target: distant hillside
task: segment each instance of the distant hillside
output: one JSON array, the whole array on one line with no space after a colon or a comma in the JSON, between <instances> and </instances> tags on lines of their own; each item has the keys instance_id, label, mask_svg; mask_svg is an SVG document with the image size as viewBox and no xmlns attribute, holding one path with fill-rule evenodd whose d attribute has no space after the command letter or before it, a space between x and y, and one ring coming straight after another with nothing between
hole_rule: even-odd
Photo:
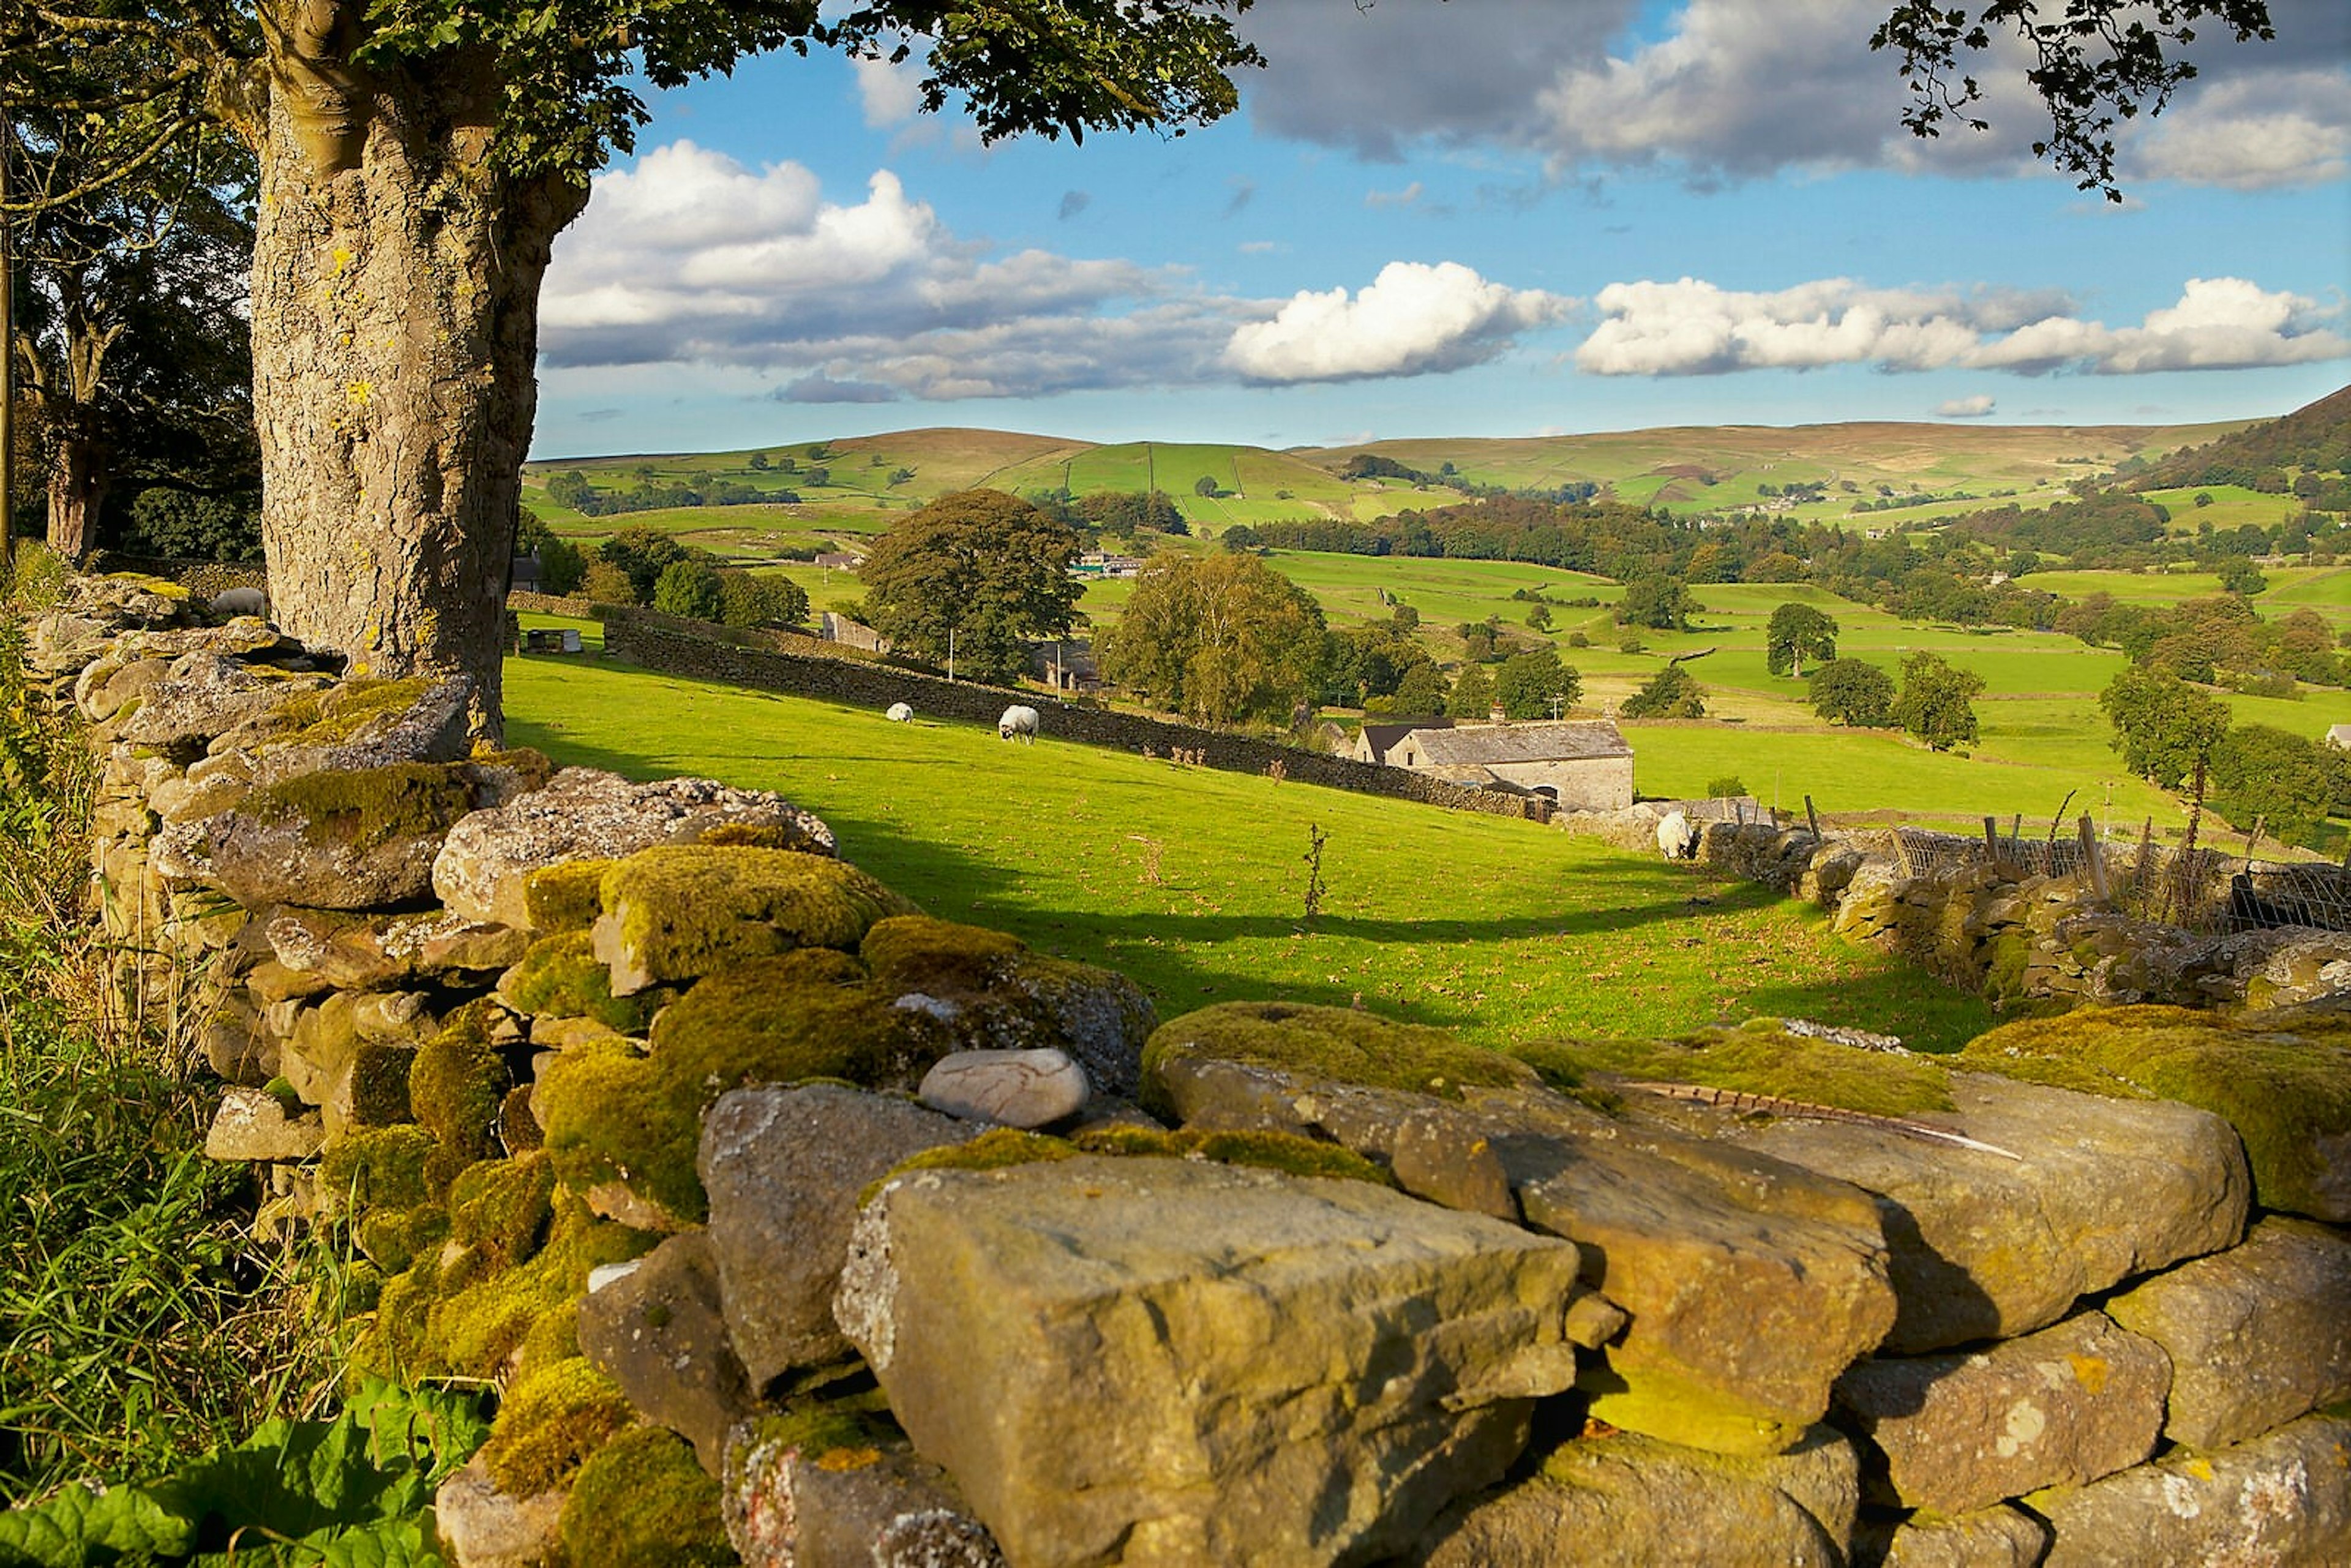
<instances>
[{"instance_id":1,"label":"distant hillside","mask_svg":"<svg viewBox=\"0 0 2351 1568\"><path fill-rule=\"evenodd\" d=\"M2204 444L2184 447L2156 461L2131 481L2133 488L2235 484L2256 489L2282 488L2295 470L2322 475L2351 473L2351 385L2293 413L2240 429Z\"/></svg>"}]
</instances>

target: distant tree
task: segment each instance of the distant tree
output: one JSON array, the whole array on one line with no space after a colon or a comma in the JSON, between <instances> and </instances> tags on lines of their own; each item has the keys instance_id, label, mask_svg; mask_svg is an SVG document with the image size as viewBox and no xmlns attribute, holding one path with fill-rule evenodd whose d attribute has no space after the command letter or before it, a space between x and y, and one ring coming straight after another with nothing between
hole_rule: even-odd
<instances>
[{"instance_id":1,"label":"distant tree","mask_svg":"<svg viewBox=\"0 0 2351 1568\"><path fill-rule=\"evenodd\" d=\"M1801 559L1784 550L1775 549L1751 561L1740 575L1743 580L1750 583L1781 583L1803 581L1807 574L1805 564Z\"/></svg>"},{"instance_id":2,"label":"distant tree","mask_svg":"<svg viewBox=\"0 0 2351 1568\"><path fill-rule=\"evenodd\" d=\"M717 621L723 607L723 591L718 572L704 560L678 559L664 569L656 581L653 600L653 608L663 613L706 621Z\"/></svg>"},{"instance_id":3,"label":"distant tree","mask_svg":"<svg viewBox=\"0 0 2351 1568\"><path fill-rule=\"evenodd\" d=\"M2199 508L2210 507L2215 503L2215 498L2210 491L2199 490L2192 498L2192 504Z\"/></svg>"},{"instance_id":4,"label":"distant tree","mask_svg":"<svg viewBox=\"0 0 2351 1568\"><path fill-rule=\"evenodd\" d=\"M249 562L262 558L257 497L205 495L152 486L139 492L131 501L122 543L131 553L180 559Z\"/></svg>"},{"instance_id":5,"label":"distant tree","mask_svg":"<svg viewBox=\"0 0 2351 1568\"><path fill-rule=\"evenodd\" d=\"M1893 677L1878 667L1860 659L1837 659L1818 667L1808 680L1808 695L1816 714L1829 722L1857 727L1884 727L1892 726L1896 686Z\"/></svg>"},{"instance_id":6,"label":"distant tree","mask_svg":"<svg viewBox=\"0 0 2351 1568\"><path fill-rule=\"evenodd\" d=\"M1539 602L1530 607L1523 622L1531 630L1541 632L1546 632L1552 628L1552 619L1549 605Z\"/></svg>"},{"instance_id":7,"label":"distant tree","mask_svg":"<svg viewBox=\"0 0 2351 1568\"><path fill-rule=\"evenodd\" d=\"M732 628L788 627L801 622L807 616L810 601L804 590L786 577L729 570L719 574L721 606L718 619Z\"/></svg>"},{"instance_id":8,"label":"distant tree","mask_svg":"<svg viewBox=\"0 0 2351 1568\"><path fill-rule=\"evenodd\" d=\"M2219 562L2218 570L2223 591L2250 598L2264 591L2268 585L2266 577L2249 557L2233 557Z\"/></svg>"},{"instance_id":9,"label":"distant tree","mask_svg":"<svg viewBox=\"0 0 2351 1568\"><path fill-rule=\"evenodd\" d=\"M653 602L658 580L668 567L704 553L648 525L633 525L620 529L598 547L597 559L618 567L627 573L633 586L633 601L641 604Z\"/></svg>"},{"instance_id":10,"label":"distant tree","mask_svg":"<svg viewBox=\"0 0 2351 1568\"><path fill-rule=\"evenodd\" d=\"M1414 606L1397 601L1392 606L1391 625L1401 633L1409 634L1416 630L1420 623L1420 613Z\"/></svg>"},{"instance_id":11,"label":"distant tree","mask_svg":"<svg viewBox=\"0 0 2351 1568\"><path fill-rule=\"evenodd\" d=\"M1416 664L1406 671L1395 689L1392 701L1393 712L1405 716L1436 716L1447 712L1448 685L1440 668L1432 661Z\"/></svg>"},{"instance_id":12,"label":"distant tree","mask_svg":"<svg viewBox=\"0 0 2351 1568\"><path fill-rule=\"evenodd\" d=\"M1496 628L1489 623L1465 623L1457 630L1464 643L1465 659L1473 664L1481 664L1493 659L1496 648Z\"/></svg>"},{"instance_id":13,"label":"distant tree","mask_svg":"<svg viewBox=\"0 0 2351 1568\"><path fill-rule=\"evenodd\" d=\"M1634 578L1627 584L1614 615L1619 624L1663 630L1687 630L1688 614L1702 608L1691 600L1686 584L1678 578L1652 573Z\"/></svg>"},{"instance_id":14,"label":"distant tree","mask_svg":"<svg viewBox=\"0 0 2351 1568\"><path fill-rule=\"evenodd\" d=\"M1563 664L1554 648L1546 647L1513 655L1504 661L1495 675L1495 694L1509 716L1514 719L1550 718L1572 706L1581 694L1580 672Z\"/></svg>"},{"instance_id":15,"label":"distant tree","mask_svg":"<svg viewBox=\"0 0 2351 1568\"><path fill-rule=\"evenodd\" d=\"M1494 683L1482 664L1467 661L1458 674L1447 698L1445 713L1457 718L1483 719L1489 716L1495 701Z\"/></svg>"},{"instance_id":16,"label":"distant tree","mask_svg":"<svg viewBox=\"0 0 2351 1568\"><path fill-rule=\"evenodd\" d=\"M1120 621L1096 640L1103 677L1197 722L1226 725L1252 719L1286 726L1294 708L1311 692L1323 657L1325 640L1322 609L1303 589L1252 555L1195 556L1170 552L1155 557L1143 570Z\"/></svg>"},{"instance_id":17,"label":"distant tree","mask_svg":"<svg viewBox=\"0 0 2351 1568\"><path fill-rule=\"evenodd\" d=\"M2130 772L2166 790L2181 789L2193 778L2199 763L2210 761L2216 747L2229 732L2231 716L2226 705L2165 670L2133 666L2119 673L2098 695L2099 706L2105 711L2114 732L2110 744Z\"/></svg>"},{"instance_id":18,"label":"distant tree","mask_svg":"<svg viewBox=\"0 0 2351 1568\"><path fill-rule=\"evenodd\" d=\"M1078 532L1016 497L996 490L976 489L947 494L896 520L875 542L860 573L866 586L867 619L902 652L940 664L954 657L957 673L987 681L1010 682L1027 669L1027 640L1066 636L1078 618L1076 605L1083 589L1069 573L1081 546Z\"/></svg>"},{"instance_id":19,"label":"distant tree","mask_svg":"<svg viewBox=\"0 0 2351 1568\"><path fill-rule=\"evenodd\" d=\"M779 454L774 460L776 470L786 475L792 475L799 472L799 462L791 454Z\"/></svg>"},{"instance_id":20,"label":"distant tree","mask_svg":"<svg viewBox=\"0 0 2351 1568\"><path fill-rule=\"evenodd\" d=\"M1705 716L1704 691L1700 684L1681 664L1670 664L1659 671L1623 704L1619 711L1625 718L1698 718Z\"/></svg>"},{"instance_id":21,"label":"distant tree","mask_svg":"<svg viewBox=\"0 0 2351 1568\"><path fill-rule=\"evenodd\" d=\"M1705 785L1705 792L1708 797L1718 800L1735 799L1748 796L1750 792L1741 778L1736 774L1715 777Z\"/></svg>"},{"instance_id":22,"label":"distant tree","mask_svg":"<svg viewBox=\"0 0 2351 1568\"><path fill-rule=\"evenodd\" d=\"M2283 843L2307 843L2326 815L2333 792L2330 770L2318 753L2318 743L2273 726L2251 725L2231 729L2212 750L2208 802L2238 830L2251 831L2257 820L2266 818L2266 831Z\"/></svg>"},{"instance_id":23,"label":"distant tree","mask_svg":"<svg viewBox=\"0 0 2351 1568\"><path fill-rule=\"evenodd\" d=\"M2019 549L2011 553L2002 570L2011 579L2020 579L2043 569L2043 562L2038 554L2028 549Z\"/></svg>"},{"instance_id":24,"label":"distant tree","mask_svg":"<svg viewBox=\"0 0 2351 1568\"><path fill-rule=\"evenodd\" d=\"M770 460L765 452L754 452L748 458L747 466L752 470L758 472L767 471L770 466Z\"/></svg>"},{"instance_id":25,"label":"distant tree","mask_svg":"<svg viewBox=\"0 0 2351 1568\"><path fill-rule=\"evenodd\" d=\"M1220 487L1217 480L1212 476L1204 475L1197 479L1193 486L1195 494L1204 498L1213 498L1220 493Z\"/></svg>"},{"instance_id":26,"label":"distant tree","mask_svg":"<svg viewBox=\"0 0 2351 1568\"><path fill-rule=\"evenodd\" d=\"M1781 604L1774 611L1767 627L1767 667L1773 675L1791 674L1802 680L1804 662L1809 658L1818 664L1835 660L1838 623L1826 613L1811 605L1792 601Z\"/></svg>"},{"instance_id":27,"label":"distant tree","mask_svg":"<svg viewBox=\"0 0 2351 1568\"><path fill-rule=\"evenodd\" d=\"M1933 653L1920 649L1904 660L1901 687L1893 706L1893 717L1907 732L1925 742L1933 750L1943 751L1977 739L1979 723L1970 700L1983 689L1985 677L1975 672L1956 667Z\"/></svg>"},{"instance_id":28,"label":"distant tree","mask_svg":"<svg viewBox=\"0 0 2351 1568\"><path fill-rule=\"evenodd\" d=\"M542 591L554 595L569 595L580 587L586 574L588 563L584 553L566 539L550 534L538 543L537 551L540 567L540 584Z\"/></svg>"},{"instance_id":29,"label":"distant tree","mask_svg":"<svg viewBox=\"0 0 2351 1568\"><path fill-rule=\"evenodd\" d=\"M888 486L894 487L910 482L916 476L912 467L901 466L893 470L887 476L886 483Z\"/></svg>"},{"instance_id":30,"label":"distant tree","mask_svg":"<svg viewBox=\"0 0 2351 1568\"><path fill-rule=\"evenodd\" d=\"M1248 553L1257 550L1262 544L1256 530L1244 524L1234 524L1224 528L1218 537L1219 547L1227 553Z\"/></svg>"},{"instance_id":31,"label":"distant tree","mask_svg":"<svg viewBox=\"0 0 2351 1568\"><path fill-rule=\"evenodd\" d=\"M610 561L598 559L590 562L581 581L580 591L591 603L629 605L639 602L632 579L624 570Z\"/></svg>"},{"instance_id":32,"label":"distant tree","mask_svg":"<svg viewBox=\"0 0 2351 1568\"><path fill-rule=\"evenodd\" d=\"M810 487L820 487L829 486L831 482L831 476L828 466L817 465L808 469L803 476L803 483Z\"/></svg>"}]
</instances>

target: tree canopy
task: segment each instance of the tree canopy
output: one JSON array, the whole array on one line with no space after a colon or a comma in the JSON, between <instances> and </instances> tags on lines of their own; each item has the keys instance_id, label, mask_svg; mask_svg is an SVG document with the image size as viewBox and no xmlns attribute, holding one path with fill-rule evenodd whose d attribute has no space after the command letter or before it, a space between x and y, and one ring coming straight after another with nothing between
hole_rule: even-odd
<instances>
[{"instance_id":1,"label":"tree canopy","mask_svg":"<svg viewBox=\"0 0 2351 1568\"><path fill-rule=\"evenodd\" d=\"M1511 719L1555 718L1574 704L1583 691L1580 672L1562 663L1554 647L1547 646L1514 654L1503 661L1494 678L1495 696Z\"/></svg>"},{"instance_id":2,"label":"tree canopy","mask_svg":"<svg viewBox=\"0 0 2351 1568\"><path fill-rule=\"evenodd\" d=\"M1311 688L1325 651L1324 622L1321 608L1307 591L1252 555L1157 556L1144 568L1120 622L1097 639L1098 660L1104 677L1200 723L1228 724L1251 720L1284 725Z\"/></svg>"},{"instance_id":3,"label":"tree canopy","mask_svg":"<svg viewBox=\"0 0 2351 1568\"><path fill-rule=\"evenodd\" d=\"M2097 698L2114 730L2111 745L2132 773L2164 789L2179 789L2188 783L2230 730L2231 714L2226 705L2164 669L2137 667L2121 671Z\"/></svg>"},{"instance_id":4,"label":"tree canopy","mask_svg":"<svg viewBox=\"0 0 2351 1568\"><path fill-rule=\"evenodd\" d=\"M1894 721L1934 750L1943 751L1977 739L1979 723L1970 700L1985 687L1982 674L1953 666L1932 652L1919 649L1904 660L1901 687L1891 710Z\"/></svg>"},{"instance_id":5,"label":"tree canopy","mask_svg":"<svg viewBox=\"0 0 2351 1568\"><path fill-rule=\"evenodd\" d=\"M1069 573L1082 543L1075 530L1019 498L998 490L978 489L950 493L896 520L875 542L860 573L867 591L865 619L898 650L943 666L952 659L956 674L987 681L1010 682L1026 672L1029 641L1066 636L1075 622L1082 585Z\"/></svg>"},{"instance_id":6,"label":"tree canopy","mask_svg":"<svg viewBox=\"0 0 2351 1568\"><path fill-rule=\"evenodd\" d=\"M1808 658L1818 664L1835 660L1838 624L1833 618L1812 605L1791 601L1776 607L1767 627L1767 665L1771 674L1792 674L1798 679L1803 678L1803 664Z\"/></svg>"},{"instance_id":7,"label":"tree canopy","mask_svg":"<svg viewBox=\"0 0 2351 1568\"><path fill-rule=\"evenodd\" d=\"M1894 724L1895 679L1885 671L1861 659L1835 659L1816 668L1808 680L1808 695L1815 713L1829 722L1856 727L1885 727Z\"/></svg>"},{"instance_id":8,"label":"tree canopy","mask_svg":"<svg viewBox=\"0 0 2351 1568\"><path fill-rule=\"evenodd\" d=\"M1625 718L1699 718L1705 716L1704 688L1680 664L1668 664L1623 703L1620 712Z\"/></svg>"}]
</instances>

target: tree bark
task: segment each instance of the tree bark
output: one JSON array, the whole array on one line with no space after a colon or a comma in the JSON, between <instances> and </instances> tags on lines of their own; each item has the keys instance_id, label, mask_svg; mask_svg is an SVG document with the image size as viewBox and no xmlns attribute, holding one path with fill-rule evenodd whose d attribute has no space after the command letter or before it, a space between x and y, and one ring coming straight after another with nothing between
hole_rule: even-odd
<instances>
[{"instance_id":1,"label":"tree bark","mask_svg":"<svg viewBox=\"0 0 2351 1568\"><path fill-rule=\"evenodd\" d=\"M96 524L107 489L107 465L89 441L69 429L55 441L50 455L47 492L47 542L50 551L66 562L78 564L87 559L96 545Z\"/></svg>"},{"instance_id":2,"label":"tree bark","mask_svg":"<svg viewBox=\"0 0 2351 1568\"><path fill-rule=\"evenodd\" d=\"M503 599L535 406L538 298L553 237L585 204L584 184L498 173L488 154L501 89L486 59L438 56L430 68L372 76L336 63L348 40L290 32L277 36L265 136L252 292L255 406L264 471L263 535L274 608L287 632L346 657L354 674L463 674L474 682L474 729L485 738L500 736Z\"/></svg>"}]
</instances>

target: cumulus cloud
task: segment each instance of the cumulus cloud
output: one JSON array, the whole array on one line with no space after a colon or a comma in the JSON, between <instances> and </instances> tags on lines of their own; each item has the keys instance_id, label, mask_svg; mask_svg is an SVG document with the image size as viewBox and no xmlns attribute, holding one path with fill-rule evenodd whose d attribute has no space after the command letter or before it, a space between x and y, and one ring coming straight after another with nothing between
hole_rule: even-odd
<instances>
[{"instance_id":1,"label":"cumulus cloud","mask_svg":"<svg viewBox=\"0 0 2351 1568\"><path fill-rule=\"evenodd\" d=\"M1975 394L1945 401L1933 410L1937 417L1954 419L1971 419L1987 417L1995 411L1996 400L1989 394Z\"/></svg>"},{"instance_id":2,"label":"cumulus cloud","mask_svg":"<svg viewBox=\"0 0 2351 1568\"><path fill-rule=\"evenodd\" d=\"M1344 288L1282 302L1208 294L1184 271L1031 249L1004 253L958 236L887 171L874 173L859 201L829 200L809 171L787 162L756 170L684 141L598 178L587 214L559 240L541 302L542 363L552 371L657 364L726 365L775 374L785 402L1033 396L1086 389L1419 374L1479 363L1507 350L1512 331L1558 319L1565 302L1488 281L1466 267L1394 264L1353 299Z\"/></svg>"},{"instance_id":3,"label":"cumulus cloud","mask_svg":"<svg viewBox=\"0 0 2351 1568\"><path fill-rule=\"evenodd\" d=\"M1374 282L1351 298L1346 288L1299 292L1269 320L1245 323L1234 329L1225 350L1224 362L1250 381L1271 382L1333 381L1452 371L1491 361L1513 346L1512 333L1557 322L1574 302L1538 290L1513 290L1457 263L1425 264L1393 262L1384 267Z\"/></svg>"},{"instance_id":4,"label":"cumulus cloud","mask_svg":"<svg viewBox=\"0 0 2351 1568\"><path fill-rule=\"evenodd\" d=\"M2116 329L2085 318L2064 295L1989 289L1874 290L1844 277L1821 280L1771 293L1730 291L1700 279L1610 284L1593 300L1602 319L1575 354L1578 368L1601 375L1698 375L1761 369L1807 369L1865 363L1888 371L1968 368L2037 375L2064 370L2114 374L2295 364L2351 354L2351 342L2326 324L2334 314L2309 299L2237 278L2189 279L2178 304L2150 312L2139 326Z\"/></svg>"},{"instance_id":5,"label":"cumulus cloud","mask_svg":"<svg viewBox=\"0 0 2351 1568\"><path fill-rule=\"evenodd\" d=\"M1496 143L1546 154L1556 175L1666 165L1702 184L1801 169L1879 168L1980 175L2045 172L2030 149L2048 131L2048 111L2023 78L2032 62L2022 44L1999 36L1987 57L1962 63L1985 87L1986 134L1952 122L1938 139L1915 139L1898 121L1908 98L1894 56L1867 47L1887 0L1686 0L1653 36L1630 32L1641 8L1630 0L1373 5L1292 3L1252 12L1249 28L1272 64L1249 88L1250 112L1261 129L1390 161L1409 142ZM2308 184L2343 177L2351 91L2351 9L2337 0L2271 0L2279 41L2238 46L2222 27L2206 25L2187 54L2199 69L2161 115L2117 125L2121 175L2241 187Z\"/></svg>"},{"instance_id":6,"label":"cumulus cloud","mask_svg":"<svg viewBox=\"0 0 2351 1568\"><path fill-rule=\"evenodd\" d=\"M914 62L896 66L881 59L857 59L852 62L864 124L870 128L883 129L913 120L920 110L920 74Z\"/></svg>"}]
</instances>

